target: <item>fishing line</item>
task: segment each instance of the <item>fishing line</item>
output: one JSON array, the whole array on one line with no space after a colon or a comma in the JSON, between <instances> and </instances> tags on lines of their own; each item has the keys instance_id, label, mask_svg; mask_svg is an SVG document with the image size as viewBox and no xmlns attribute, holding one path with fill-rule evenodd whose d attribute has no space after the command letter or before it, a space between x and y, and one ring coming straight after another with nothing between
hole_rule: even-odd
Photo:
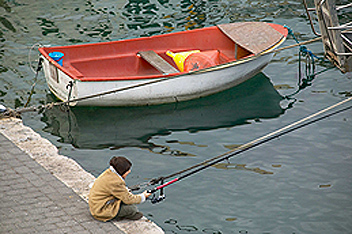
<instances>
[{"instance_id":1,"label":"fishing line","mask_svg":"<svg viewBox=\"0 0 352 234\"><path fill-rule=\"evenodd\" d=\"M352 105L336 111L329 113L317 118L314 118L345 103L352 100L352 96L340 102L335 104L315 113L295 122L277 130L243 145L239 147L224 154L215 157L193 166L181 171L172 174L167 176L152 180L148 183L152 183L162 181L161 185L158 186L150 190L147 190L151 193L154 193L168 186L199 172L220 162L228 159L246 151L260 145L279 137L299 129L332 116L343 112L352 109ZM177 175L182 175L177 178L171 180L164 184L163 181L168 178L176 176ZM153 203L155 203L165 199L165 195L163 193L163 198L154 198ZM188 171L188 173L182 174Z\"/></svg>"}]
</instances>

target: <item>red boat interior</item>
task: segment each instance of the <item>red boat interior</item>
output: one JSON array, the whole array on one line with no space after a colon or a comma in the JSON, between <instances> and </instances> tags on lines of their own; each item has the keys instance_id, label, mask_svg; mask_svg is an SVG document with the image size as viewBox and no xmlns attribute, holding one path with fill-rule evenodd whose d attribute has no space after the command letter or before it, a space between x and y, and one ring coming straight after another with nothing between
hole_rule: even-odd
<instances>
[{"instance_id":1,"label":"red boat interior","mask_svg":"<svg viewBox=\"0 0 352 234\"><path fill-rule=\"evenodd\" d=\"M110 42L67 46L47 47L43 47L39 49L42 55L74 79L78 79L84 81L98 81L153 78L174 75L178 73L168 74L164 74L157 69L152 64L137 54L142 51L153 51L157 54L170 65L178 69L173 59L166 54L166 51L179 52L198 50L202 52L217 52L219 56L216 62L217 64L226 63L249 56L254 55L243 47L238 46L216 26L205 28L143 38L132 39ZM49 57L49 52L64 52L63 63L62 67Z\"/></svg>"}]
</instances>

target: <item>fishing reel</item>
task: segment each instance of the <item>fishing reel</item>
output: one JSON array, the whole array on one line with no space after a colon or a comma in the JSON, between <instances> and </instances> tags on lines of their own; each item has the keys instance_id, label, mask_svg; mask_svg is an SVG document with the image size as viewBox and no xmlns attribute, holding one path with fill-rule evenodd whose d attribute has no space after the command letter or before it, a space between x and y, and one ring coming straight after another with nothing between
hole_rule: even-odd
<instances>
[{"instance_id":1,"label":"fishing reel","mask_svg":"<svg viewBox=\"0 0 352 234\"><path fill-rule=\"evenodd\" d=\"M151 203L154 204L158 203L164 200L165 198L166 200L166 196L163 194L164 195L160 194L158 195L160 196L156 196L156 194L153 194L151 198L148 198L146 199L151 200Z\"/></svg>"},{"instance_id":2,"label":"fishing reel","mask_svg":"<svg viewBox=\"0 0 352 234\"><path fill-rule=\"evenodd\" d=\"M166 199L166 197L164 193L163 182L165 181L161 180L160 184L162 185L158 186L162 188L159 188L161 189L155 188L157 189L147 190L148 193L152 193L153 194L152 196L147 198L147 200L151 200L151 203L154 204L158 203ZM159 196L156 195L156 191L159 190L160 190L159 195Z\"/></svg>"}]
</instances>

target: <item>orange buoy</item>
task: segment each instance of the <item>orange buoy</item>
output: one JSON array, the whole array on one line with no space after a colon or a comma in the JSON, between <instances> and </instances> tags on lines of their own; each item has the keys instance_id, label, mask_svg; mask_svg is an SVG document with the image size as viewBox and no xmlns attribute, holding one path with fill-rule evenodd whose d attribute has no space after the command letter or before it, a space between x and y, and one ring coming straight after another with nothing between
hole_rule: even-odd
<instances>
[{"instance_id":1,"label":"orange buoy","mask_svg":"<svg viewBox=\"0 0 352 234\"><path fill-rule=\"evenodd\" d=\"M184 71L187 72L194 71L218 65L220 64L220 52L217 50L210 50L212 51L207 51L203 52L190 54L185 60L184 63Z\"/></svg>"},{"instance_id":2,"label":"orange buoy","mask_svg":"<svg viewBox=\"0 0 352 234\"><path fill-rule=\"evenodd\" d=\"M167 51L166 54L172 58L180 71L183 72L184 70L184 65L185 61L191 54L198 53L201 51L199 50L191 50L193 51L189 51L174 53L170 51Z\"/></svg>"}]
</instances>

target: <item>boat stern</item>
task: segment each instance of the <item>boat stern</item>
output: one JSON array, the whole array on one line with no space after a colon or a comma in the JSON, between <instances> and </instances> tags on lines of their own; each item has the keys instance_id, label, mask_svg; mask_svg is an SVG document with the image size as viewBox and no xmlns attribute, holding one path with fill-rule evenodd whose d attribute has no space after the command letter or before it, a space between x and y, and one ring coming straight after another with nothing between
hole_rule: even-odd
<instances>
[{"instance_id":1,"label":"boat stern","mask_svg":"<svg viewBox=\"0 0 352 234\"><path fill-rule=\"evenodd\" d=\"M49 58L41 53L41 57L43 58L43 68L46 81L50 90L56 97L62 101L66 101L74 99L78 97L77 92L76 84L75 80L71 78L66 74L62 70L60 67L61 65L57 62L51 58ZM75 103L68 103L71 105L75 105Z\"/></svg>"}]
</instances>

